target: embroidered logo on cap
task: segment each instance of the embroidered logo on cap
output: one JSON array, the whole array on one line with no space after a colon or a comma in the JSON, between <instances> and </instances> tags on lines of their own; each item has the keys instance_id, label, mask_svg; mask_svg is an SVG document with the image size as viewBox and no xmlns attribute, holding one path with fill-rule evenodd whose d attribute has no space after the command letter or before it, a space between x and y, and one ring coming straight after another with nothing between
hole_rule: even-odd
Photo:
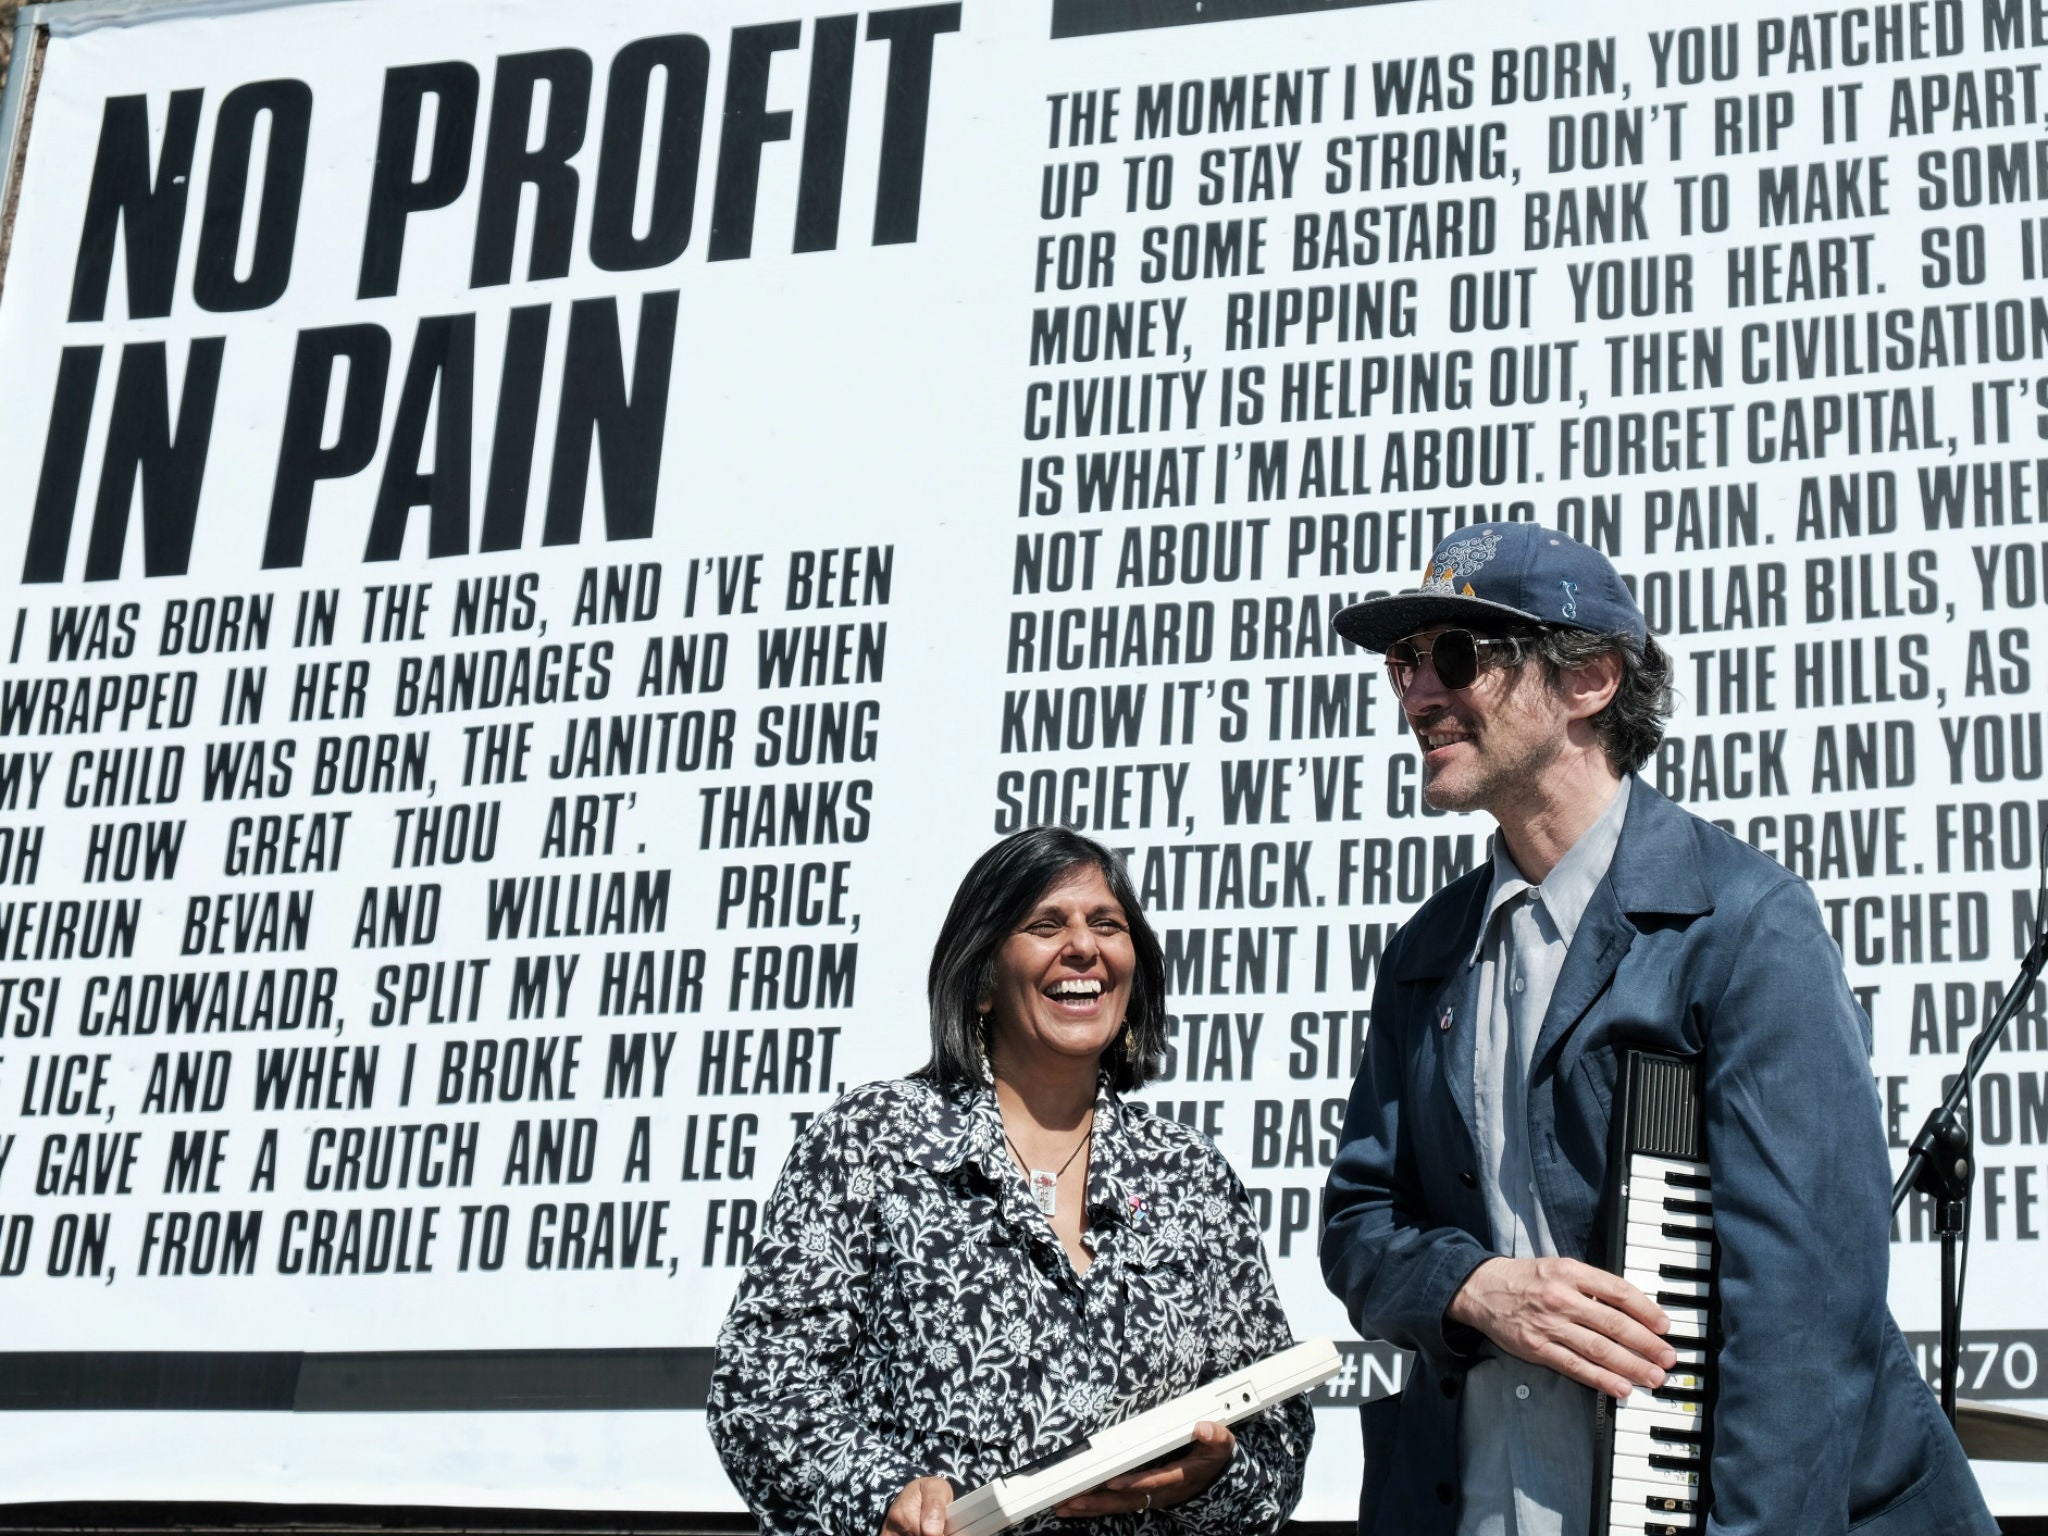
<instances>
[{"instance_id":1,"label":"embroidered logo on cap","mask_svg":"<svg viewBox=\"0 0 2048 1536\"><path fill-rule=\"evenodd\" d=\"M1567 620L1575 620L1578 616L1578 609L1576 601L1578 583L1561 579L1559 583L1564 592L1564 600L1561 610L1561 616Z\"/></svg>"},{"instance_id":2,"label":"embroidered logo on cap","mask_svg":"<svg viewBox=\"0 0 2048 1536\"><path fill-rule=\"evenodd\" d=\"M1488 565L1498 553L1501 540L1498 532L1491 529L1471 537L1446 542L1426 569L1420 590L1459 596L1477 596L1470 583L1471 577Z\"/></svg>"}]
</instances>

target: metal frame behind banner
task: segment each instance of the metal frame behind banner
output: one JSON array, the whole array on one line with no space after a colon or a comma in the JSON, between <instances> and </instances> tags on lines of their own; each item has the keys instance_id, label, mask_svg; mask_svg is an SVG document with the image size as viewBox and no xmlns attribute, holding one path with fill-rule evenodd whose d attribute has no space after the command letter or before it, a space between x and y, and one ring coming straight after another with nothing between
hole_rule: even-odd
<instances>
[{"instance_id":1,"label":"metal frame behind banner","mask_svg":"<svg viewBox=\"0 0 2048 1536\"><path fill-rule=\"evenodd\" d=\"M40 7L27 7L17 15L11 57L0 94L0 301L4 301L6 273L34 103L48 41L48 29L37 24L36 15Z\"/></svg>"}]
</instances>

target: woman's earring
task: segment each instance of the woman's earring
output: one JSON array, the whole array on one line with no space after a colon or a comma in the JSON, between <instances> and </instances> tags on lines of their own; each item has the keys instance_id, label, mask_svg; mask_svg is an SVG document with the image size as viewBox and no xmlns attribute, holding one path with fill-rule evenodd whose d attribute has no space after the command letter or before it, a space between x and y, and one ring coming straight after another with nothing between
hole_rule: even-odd
<instances>
[{"instance_id":1,"label":"woman's earring","mask_svg":"<svg viewBox=\"0 0 2048 1536\"><path fill-rule=\"evenodd\" d=\"M983 1010L978 1015L976 1038L976 1052L981 1079L984 1085L993 1085L994 1079L989 1050L990 1036L990 1014Z\"/></svg>"},{"instance_id":2,"label":"woman's earring","mask_svg":"<svg viewBox=\"0 0 2048 1536\"><path fill-rule=\"evenodd\" d=\"M1127 1019L1122 1026L1123 1049L1127 1062L1136 1065L1139 1059L1140 1049L1135 1030L1131 1028Z\"/></svg>"}]
</instances>

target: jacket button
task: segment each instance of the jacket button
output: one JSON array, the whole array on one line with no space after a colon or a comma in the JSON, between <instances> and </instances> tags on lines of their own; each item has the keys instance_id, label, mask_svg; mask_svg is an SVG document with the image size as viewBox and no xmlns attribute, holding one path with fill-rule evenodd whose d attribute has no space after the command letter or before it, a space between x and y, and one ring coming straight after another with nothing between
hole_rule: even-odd
<instances>
[{"instance_id":1,"label":"jacket button","mask_svg":"<svg viewBox=\"0 0 2048 1536\"><path fill-rule=\"evenodd\" d=\"M1440 1379L1440 1388L1445 1398L1456 1398L1458 1391L1458 1383L1456 1377L1446 1376Z\"/></svg>"},{"instance_id":2,"label":"jacket button","mask_svg":"<svg viewBox=\"0 0 2048 1536\"><path fill-rule=\"evenodd\" d=\"M1476 1188L1477 1181L1474 1173L1469 1170L1462 1170L1458 1175L1458 1179L1463 1186L1469 1189Z\"/></svg>"},{"instance_id":3,"label":"jacket button","mask_svg":"<svg viewBox=\"0 0 2048 1536\"><path fill-rule=\"evenodd\" d=\"M1435 1488L1436 1497L1441 1504L1450 1505L1454 1500L1454 1492L1452 1486L1447 1482L1438 1482Z\"/></svg>"}]
</instances>

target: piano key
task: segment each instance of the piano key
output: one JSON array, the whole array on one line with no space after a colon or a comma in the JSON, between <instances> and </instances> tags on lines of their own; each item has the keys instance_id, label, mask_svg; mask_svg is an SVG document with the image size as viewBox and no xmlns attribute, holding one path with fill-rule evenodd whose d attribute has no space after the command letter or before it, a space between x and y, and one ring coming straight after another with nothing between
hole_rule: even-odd
<instances>
[{"instance_id":1,"label":"piano key","mask_svg":"<svg viewBox=\"0 0 2048 1536\"><path fill-rule=\"evenodd\" d=\"M1665 1225L1696 1226L1703 1227L1708 1235L1703 1238L1686 1239L1694 1241L1710 1241L1715 1217L1711 1207L1704 1207L1701 1202L1682 1201L1659 1193L1627 1201L1623 1208L1623 1219L1631 1226L1641 1226L1649 1229L1648 1235L1659 1235Z\"/></svg>"},{"instance_id":2,"label":"piano key","mask_svg":"<svg viewBox=\"0 0 2048 1536\"><path fill-rule=\"evenodd\" d=\"M1645 1197L1631 1197L1631 1208L1642 1208L1661 1213L1653 1217L1660 1222L1702 1225L1711 1230L1715 1218L1711 1202L1700 1200L1690 1195L1658 1190Z\"/></svg>"},{"instance_id":3,"label":"piano key","mask_svg":"<svg viewBox=\"0 0 2048 1536\"><path fill-rule=\"evenodd\" d=\"M1700 1179L1632 1166L1623 1183L1630 1198L1643 1198L1653 1193L1663 1196L1711 1203L1713 1196L1711 1186Z\"/></svg>"},{"instance_id":4,"label":"piano key","mask_svg":"<svg viewBox=\"0 0 2048 1536\"><path fill-rule=\"evenodd\" d=\"M1703 1397L1661 1398L1652 1391L1639 1386L1632 1391L1627 1401L1615 1405L1614 1423L1617 1428L1646 1428L1652 1424L1667 1424L1674 1427L1696 1429L1704 1422L1705 1404Z\"/></svg>"},{"instance_id":5,"label":"piano key","mask_svg":"<svg viewBox=\"0 0 2048 1536\"><path fill-rule=\"evenodd\" d=\"M1699 1435L1705 1426L1705 1413L1697 1407L1689 1412L1682 1405L1660 1402L1638 1389L1626 1403L1617 1405L1614 1418L1616 1432L1642 1432L1658 1439L1654 1431L1661 1429Z\"/></svg>"},{"instance_id":6,"label":"piano key","mask_svg":"<svg viewBox=\"0 0 2048 1536\"><path fill-rule=\"evenodd\" d=\"M1617 1431L1614 1439L1617 1466L1624 1464L1624 1458L1638 1466L1699 1473L1703 1469L1703 1458L1700 1447L1681 1443L1666 1442L1634 1429Z\"/></svg>"},{"instance_id":7,"label":"piano key","mask_svg":"<svg viewBox=\"0 0 2048 1536\"><path fill-rule=\"evenodd\" d=\"M1654 1300L1668 1294L1680 1297L1683 1304L1705 1305L1711 1298L1711 1286L1703 1280L1681 1279L1662 1273L1662 1269L1676 1266L1660 1266L1656 1268L1639 1268L1633 1266L1623 1271L1623 1277Z\"/></svg>"},{"instance_id":8,"label":"piano key","mask_svg":"<svg viewBox=\"0 0 2048 1536\"><path fill-rule=\"evenodd\" d=\"M1711 1190L1711 1181L1705 1170L1705 1165L1676 1163L1663 1159L1636 1154L1629 1158L1625 1176L1630 1180L1655 1180L1672 1187L1704 1191Z\"/></svg>"},{"instance_id":9,"label":"piano key","mask_svg":"<svg viewBox=\"0 0 2048 1536\"><path fill-rule=\"evenodd\" d=\"M1634 1468L1658 1466L1697 1473L1703 1470L1702 1447L1684 1442L1659 1439L1638 1427L1616 1431L1614 1442L1617 1468L1628 1464ZM1644 1471L1630 1470L1630 1476L1646 1476Z\"/></svg>"},{"instance_id":10,"label":"piano key","mask_svg":"<svg viewBox=\"0 0 2048 1536\"><path fill-rule=\"evenodd\" d=\"M1683 1533L1688 1536L1703 1529L1703 1518L1695 1512L1655 1510L1646 1506L1624 1509L1610 1505L1607 1536L1666 1536L1672 1533Z\"/></svg>"},{"instance_id":11,"label":"piano key","mask_svg":"<svg viewBox=\"0 0 2048 1536\"><path fill-rule=\"evenodd\" d=\"M1653 1482L1616 1476L1610 1487L1612 1509L1649 1510L1672 1516L1698 1513L1697 1489L1691 1484Z\"/></svg>"},{"instance_id":12,"label":"piano key","mask_svg":"<svg viewBox=\"0 0 2048 1536\"><path fill-rule=\"evenodd\" d=\"M1700 1179L1658 1169L1632 1165L1621 1181L1625 1191L1656 1191L1684 1198L1712 1200L1712 1186Z\"/></svg>"},{"instance_id":13,"label":"piano key","mask_svg":"<svg viewBox=\"0 0 2048 1536\"><path fill-rule=\"evenodd\" d=\"M1626 1261L1630 1264L1670 1263L1692 1268L1709 1267L1712 1259L1712 1241L1702 1237L1674 1238L1666 1235L1660 1224L1630 1221L1625 1228Z\"/></svg>"},{"instance_id":14,"label":"piano key","mask_svg":"<svg viewBox=\"0 0 2048 1536\"><path fill-rule=\"evenodd\" d=\"M1713 1280L1711 1269L1666 1263L1659 1263L1656 1269L1661 1279L1675 1281L1691 1281L1711 1286Z\"/></svg>"},{"instance_id":15,"label":"piano key","mask_svg":"<svg viewBox=\"0 0 2048 1536\"><path fill-rule=\"evenodd\" d=\"M1612 1506L1612 1490L1619 1487L1664 1489L1675 1495L1689 1499L1697 1497L1701 1486L1701 1474L1698 1468L1683 1471L1651 1468L1646 1457L1637 1458L1617 1453L1614 1459L1613 1478L1610 1488L1610 1510Z\"/></svg>"},{"instance_id":16,"label":"piano key","mask_svg":"<svg viewBox=\"0 0 2048 1536\"><path fill-rule=\"evenodd\" d=\"M1674 1237L1665 1230L1669 1225L1698 1225L1697 1218L1677 1218L1666 1212L1657 1204L1630 1205L1623 1213L1626 1257L1634 1258L1640 1244L1647 1243L1661 1248L1677 1245L1710 1249L1714 1239L1711 1224L1698 1234Z\"/></svg>"},{"instance_id":17,"label":"piano key","mask_svg":"<svg viewBox=\"0 0 2048 1536\"><path fill-rule=\"evenodd\" d=\"M1711 1299L1684 1296L1677 1293L1652 1289L1645 1290L1646 1295L1660 1307L1673 1325L1667 1332L1667 1340L1677 1345L1681 1334L1688 1342L1703 1343L1709 1318L1708 1313Z\"/></svg>"},{"instance_id":18,"label":"piano key","mask_svg":"<svg viewBox=\"0 0 2048 1536\"><path fill-rule=\"evenodd\" d=\"M1666 1473L1644 1462L1626 1462L1617 1455L1614 1464L1614 1480L1610 1485L1610 1500L1613 1490L1623 1486L1632 1489L1664 1489L1683 1499L1697 1499L1700 1494L1700 1473Z\"/></svg>"},{"instance_id":19,"label":"piano key","mask_svg":"<svg viewBox=\"0 0 2048 1536\"><path fill-rule=\"evenodd\" d=\"M1638 1171L1669 1177L1678 1176L1704 1180L1708 1173L1708 1164L1688 1159L1674 1159L1643 1152L1629 1153L1629 1169L1632 1174Z\"/></svg>"},{"instance_id":20,"label":"piano key","mask_svg":"<svg viewBox=\"0 0 2048 1536\"><path fill-rule=\"evenodd\" d=\"M1702 1208L1700 1203L1675 1200L1661 1195L1631 1200L1625 1206L1625 1220L1632 1225L1643 1225L1659 1233L1667 1225L1672 1225L1702 1228L1708 1236L1689 1240L1710 1240L1715 1218L1711 1207Z\"/></svg>"},{"instance_id":21,"label":"piano key","mask_svg":"<svg viewBox=\"0 0 2048 1536\"><path fill-rule=\"evenodd\" d=\"M1646 1509L1633 1509L1626 1512L1610 1511L1610 1522L1606 1529L1607 1536L1691 1536L1702 1528L1697 1518L1683 1513L1661 1513Z\"/></svg>"},{"instance_id":22,"label":"piano key","mask_svg":"<svg viewBox=\"0 0 2048 1536\"><path fill-rule=\"evenodd\" d=\"M1707 1377L1705 1371L1687 1371L1680 1367L1667 1372L1664 1385L1652 1390L1653 1394L1667 1401L1701 1402L1707 1396Z\"/></svg>"},{"instance_id":23,"label":"piano key","mask_svg":"<svg viewBox=\"0 0 2048 1536\"><path fill-rule=\"evenodd\" d=\"M1619 1434L1644 1434L1654 1440L1653 1430L1671 1430L1697 1436L1706 1430L1706 1415L1702 1413L1684 1413L1671 1403L1659 1403L1651 1408L1655 1400L1639 1391L1628 1395L1627 1403L1620 1403L1614 1412L1614 1426ZM1658 1441L1659 1446L1684 1443Z\"/></svg>"}]
</instances>

